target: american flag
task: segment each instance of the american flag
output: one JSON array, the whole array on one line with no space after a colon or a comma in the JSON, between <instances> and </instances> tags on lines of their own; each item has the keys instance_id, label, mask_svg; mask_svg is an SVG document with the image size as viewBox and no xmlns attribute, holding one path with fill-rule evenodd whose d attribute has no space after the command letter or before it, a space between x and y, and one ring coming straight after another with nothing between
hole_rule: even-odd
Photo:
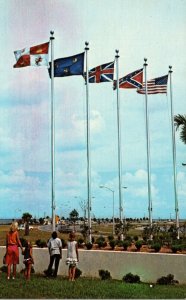
<instances>
[{"instance_id":1,"label":"american flag","mask_svg":"<svg viewBox=\"0 0 186 300\"><path fill-rule=\"evenodd\" d=\"M147 94L154 94L163 93L167 93L167 89L168 75L164 75L166 76L163 76L147 81ZM144 81L143 86L141 89L137 89L137 92L140 94L145 94L145 83Z\"/></svg>"},{"instance_id":2,"label":"american flag","mask_svg":"<svg viewBox=\"0 0 186 300\"><path fill-rule=\"evenodd\" d=\"M143 76L143 68L141 69L139 69L131 73L130 73L123 77L119 79L119 88L125 88L129 89L138 88L142 88ZM116 89L116 79L114 82L114 87L112 88Z\"/></svg>"},{"instance_id":3,"label":"american flag","mask_svg":"<svg viewBox=\"0 0 186 300\"><path fill-rule=\"evenodd\" d=\"M89 82L92 83L109 82L113 81L114 69L114 62L112 62L98 66L94 68L89 71Z\"/></svg>"}]
</instances>

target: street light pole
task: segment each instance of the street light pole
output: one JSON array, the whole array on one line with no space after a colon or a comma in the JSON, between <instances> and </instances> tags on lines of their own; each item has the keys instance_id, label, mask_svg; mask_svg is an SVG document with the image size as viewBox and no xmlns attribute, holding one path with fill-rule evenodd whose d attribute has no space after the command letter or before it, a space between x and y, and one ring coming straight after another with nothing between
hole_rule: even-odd
<instances>
[{"instance_id":1,"label":"street light pole","mask_svg":"<svg viewBox=\"0 0 186 300\"><path fill-rule=\"evenodd\" d=\"M123 220L125 224L126 222L126 218L123 214L123 219L125 220ZM127 189L127 186L122 186L123 189ZM125 200L125 197L123 197L124 199ZM123 203L122 206L123 208ZM124 202L125 202L126 201L124 201Z\"/></svg>"},{"instance_id":2,"label":"street light pole","mask_svg":"<svg viewBox=\"0 0 186 300\"><path fill-rule=\"evenodd\" d=\"M115 194L114 190L113 190L106 186L101 185L101 186L98 187L103 188L104 188L111 191L113 195L113 237L115 233L115 224L114 209L114 201L115 203L114 198L114 192Z\"/></svg>"}]
</instances>

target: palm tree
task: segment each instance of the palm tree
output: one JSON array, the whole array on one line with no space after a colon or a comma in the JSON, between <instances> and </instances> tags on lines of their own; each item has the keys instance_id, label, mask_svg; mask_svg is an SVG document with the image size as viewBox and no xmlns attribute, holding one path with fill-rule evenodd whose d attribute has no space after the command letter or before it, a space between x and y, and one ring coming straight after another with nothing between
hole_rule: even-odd
<instances>
[{"instance_id":1,"label":"palm tree","mask_svg":"<svg viewBox=\"0 0 186 300\"><path fill-rule=\"evenodd\" d=\"M31 220L32 216L29 212L25 212L24 214L23 212L22 219L25 223L25 236L28 236L29 234L29 221Z\"/></svg>"},{"instance_id":2,"label":"palm tree","mask_svg":"<svg viewBox=\"0 0 186 300\"><path fill-rule=\"evenodd\" d=\"M77 209L73 209L70 213L69 215L70 217L70 221L71 219L74 223L74 232L75 230L75 223L77 219L78 221L79 213L75 210Z\"/></svg>"},{"instance_id":3,"label":"palm tree","mask_svg":"<svg viewBox=\"0 0 186 300\"><path fill-rule=\"evenodd\" d=\"M176 130L179 130L177 129L181 128L180 135L180 139L184 142L182 143L186 144L186 115L182 115L178 114L179 115L174 116L174 121L176 126Z\"/></svg>"}]
</instances>

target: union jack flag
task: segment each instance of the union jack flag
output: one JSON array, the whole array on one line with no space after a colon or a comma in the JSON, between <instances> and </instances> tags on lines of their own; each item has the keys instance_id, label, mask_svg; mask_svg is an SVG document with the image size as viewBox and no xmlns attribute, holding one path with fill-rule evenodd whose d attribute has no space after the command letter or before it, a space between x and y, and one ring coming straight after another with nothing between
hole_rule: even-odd
<instances>
[{"instance_id":1,"label":"union jack flag","mask_svg":"<svg viewBox=\"0 0 186 300\"><path fill-rule=\"evenodd\" d=\"M114 71L114 62L109 62L111 63L103 64L94 68L89 71L89 83L94 83L109 82L113 81Z\"/></svg>"},{"instance_id":2,"label":"union jack flag","mask_svg":"<svg viewBox=\"0 0 186 300\"><path fill-rule=\"evenodd\" d=\"M154 94L163 93L167 93L167 87L168 75L164 75L166 76L163 76L147 81L147 94ZM146 93L145 84L144 82L142 88L138 89L137 88L137 93L141 94L145 94Z\"/></svg>"},{"instance_id":3,"label":"union jack flag","mask_svg":"<svg viewBox=\"0 0 186 300\"><path fill-rule=\"evenodd\" d=\"M142 88L143 78L143 68L138 70L137 70L119 79L119 88ZM114 82L114 91L116 88L116 79Z\"/></svg>"}]
</instances>

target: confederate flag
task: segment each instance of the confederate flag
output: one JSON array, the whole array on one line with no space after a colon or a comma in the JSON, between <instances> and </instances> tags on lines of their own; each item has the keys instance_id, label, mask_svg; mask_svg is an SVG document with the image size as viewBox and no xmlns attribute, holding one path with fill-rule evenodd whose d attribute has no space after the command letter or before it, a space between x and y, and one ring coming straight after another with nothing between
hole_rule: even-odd
<instances>
[{"instance_id":1,"label":"confederate flag","mask_svg":"<svg viewBox=\"0 0 186 300\"><path fill-rule=\"evenodd\" d=\"M142 88L143 78L143 69L139 69L119 79L119 88ZM116 89L116 79L114 82L114 89Z\"/></svg>"}]
</instances>

